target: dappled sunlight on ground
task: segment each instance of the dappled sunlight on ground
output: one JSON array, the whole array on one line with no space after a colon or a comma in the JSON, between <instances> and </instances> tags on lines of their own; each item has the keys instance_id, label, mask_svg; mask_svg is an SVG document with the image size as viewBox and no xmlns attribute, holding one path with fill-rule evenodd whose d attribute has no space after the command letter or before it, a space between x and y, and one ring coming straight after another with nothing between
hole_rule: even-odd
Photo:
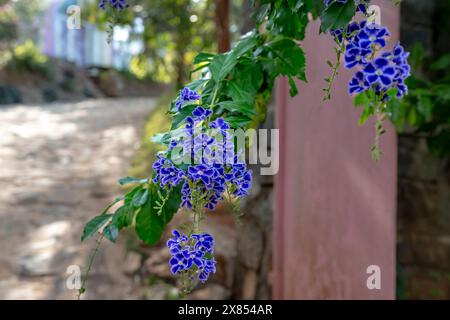
<instances>
[{"instance_id":1,"label":"dappled sunlight on ground","mask_svg":"<svg viewBox=\"0 0 450 320\"><path fill-rule=\"evenodd\" d=\"M60 103L30 106L17 105L0 108L0 205L0 299L50 299L73 298L74 292L65 288L67 266L74 264L84 267L93 242L81 246L80 237L83 224L102 209L106 204L120 192L115 183L117 179L126 173L127 164L133 155L140 140L140 131L154 104L154 99L131 99L91 100L74 103ZM111 269L106 267L101 254L93 270L91 285L96 288L96 281L102 281L101 289L88 292L86 298L134 298L132 281L117 290L115 281L104 281L111 277Z\"/></svg>"}]
</instances>

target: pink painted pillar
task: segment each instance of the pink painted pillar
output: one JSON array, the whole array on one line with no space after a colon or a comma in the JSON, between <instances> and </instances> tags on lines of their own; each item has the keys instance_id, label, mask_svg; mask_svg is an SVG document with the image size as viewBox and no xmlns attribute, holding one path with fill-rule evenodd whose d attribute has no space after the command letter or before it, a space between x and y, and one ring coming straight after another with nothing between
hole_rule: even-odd
<instances>
[{"instance_id":1,"label":"pink painted pillar","mask_svg":"<svg viewBox=\"0 0 450 320\"><path fill-rule=\"evenodd\" d=\"M308 84L300 84L298 97L289 98L287 80L283 79L278 83L277 96L277 122L280 129L280 170L276 180L276 205L274 217L274 263L273 286L275 299L395 299L396 197L397 173L397 144L395 130L388 124L388 131L382 138L383 159L377 164L370 159L370 148L374 139L374 123L370 122L361 127L357 123L360 112L353 107L352 99L347 95L347 84L354 71L342 69L333 89L332 101L322 103L324 80L330 70L325 61L333 58L332 39L328 36L319 34L319 22L310 24L306 39L302 44L307 56L307 72ZM381 18L382 24L388 26L392 34L391 45L397 41L399 26L399 10L387 1L378 1L382 13ZM369 265L378 265L381 270L381 290L368 290L366 283L369 276L366 272Z\"/></svg>"}]
</instances>

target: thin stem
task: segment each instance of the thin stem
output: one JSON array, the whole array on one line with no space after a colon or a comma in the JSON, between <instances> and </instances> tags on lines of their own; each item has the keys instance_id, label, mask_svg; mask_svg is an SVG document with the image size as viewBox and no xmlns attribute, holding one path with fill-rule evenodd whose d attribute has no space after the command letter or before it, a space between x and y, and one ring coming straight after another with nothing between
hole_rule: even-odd
<instances>
[{"instance_id":1,"label":"thin stem","mask_svg":"<svg viewBox=\"0 0 450 320\"><path fill-rule=\"evenodd\" d=\"M340 68L341 64L341 60L342 54L344 51L344 44L345 40L344 37L341 44L338 39L335 39L336 43L340 46L334 48L336 52L336 62L333 66L330 61L329 63L332 69L332 73L329 77L325 78L325 80L328 84L327 88L323 89L324 93L325 91L325 95L322 101L331 100L331 97L332 85L334 81L338 75L338 69Z\"/></svg>"},{"instance_id":2,"label":"thin stem","mask_svg":"<svg viewBox=\"0 0 450 320\"><path fill-rule=\"evenodd\" d=\"M81 300L81 296L86 290L86 285L88 277L93 265L94 259L98 251L104 236L105 235L101 234L96 241L96 245L92 251L89 258L88 267L82 281L81 287L78 292L77 299L77 300Z\"/></svg>"},{"instance_id":3,"label":"thin stem","mask_svg":"<svg viewBox=\"0 0 450 320\"><path fill-rule=\"evenodd\" d=\"M383 153L380 147L381 136L387 131L384 127L384 122L386 119L386 114L381 110L379 109L385 109L385 104L381 104L377 106L376 111L376 117L377 119L375 123L375 139L374 143L371 148L372 159L376 162L378 162L381 158L383 154Z\"/></svg>"}]
</instances>

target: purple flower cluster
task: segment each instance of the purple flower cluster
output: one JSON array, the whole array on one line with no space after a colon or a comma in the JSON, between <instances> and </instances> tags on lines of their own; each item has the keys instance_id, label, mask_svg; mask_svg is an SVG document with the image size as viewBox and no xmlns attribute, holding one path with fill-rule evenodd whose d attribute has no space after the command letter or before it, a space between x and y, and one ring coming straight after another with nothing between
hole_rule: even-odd
<instances>
[{"instance_id":1,"label":"purple flower cluster","mask_svg":"<svg viewBox=\"0 0 450 320\"><path fill-rule=\"evenodd\" d=\"M215 263L216 265L215 259L210 255L213 254L214 240L212 236L206 233L197 234L193 234L189 237L181 234L178 230L173 230L172 233L173 237L167 241L167 245L172 256L169 262L172 274L179 274L185 271L191 271L198 275L198 279L202 282L206 282L210 274L216 272Z\"/></svg>"},{"instance_id":2,"label":"purple flower cluster","mask_svg":"<svg viewBox=\"0 0 450 320\"><path fill-rule=\"evenodd\" d=\"M198 100L201 96L195 91L191 90L187 87L186 87L182 89L179 94L179 97L175 103L175 107L176 105L178 112L186 102L190 102Z\"/></svg>"},{"instance_id":3,"label":"purple flower cluster","mask_svg":"<svg viewBox=\"0 0 450 320\"><path fill-rule=\"evenodd\" d=\"M401 45L397 43L392 51L385 50L390 33L387 28L373 23L367 23L367 21L359 22L352 22L344 30L336 30L331 33L339 43L345 42L345 50L344 61L347 68L359 67L354 76L350 81L348 89L349 94L360 93L372 89L383 101L387 101L391 98L386 94L390 89L397 88L397 99L408 93L407 87L404 81L410 74L410 67L407 60L409 53L405 52Z\"/></svg>"},{"instance_id":4,"label":"purple flower cluster","mask_svg":"<svg viewBox=\"0 0 450 320\"><path fill-rule=\"evenodd\" d=\"M126 8L128 5L126 2L126 0L100 0L99 4L99 8L103 9L103 11L106 7L106 5L109 5L113 8L117 10L121 10Z\"/></svg>"},{"instance_id":5,"label":"purple flower cluster","mask_svg":"<svg viewBox=\"0 0 450 320\"><path fill-rule=\"evenodd\" d=\"M168 151L169 156L177 148L182 149L182 153L187 156L189 163L178 166L167 156L160 155L153 165L154 174L153 183L159 183L161 187L174 187L182 184L181 194L182 198L181 207L192 209L194 203L197 209L205 208L209 210L214 210L219 201L222 200L225 192L238 197L242 197L248 194L251 187L252 171L247 169L245 162L240 161L234 145L232 135L227 131L231 128L224 119L218 118L214 121L210 121L211 111L198 106L187 119L184 127L182 140L172 139ZM207 124L208 131L214 131L214 135L198 130L203 124Z\"/></svg>"}]
</instances>

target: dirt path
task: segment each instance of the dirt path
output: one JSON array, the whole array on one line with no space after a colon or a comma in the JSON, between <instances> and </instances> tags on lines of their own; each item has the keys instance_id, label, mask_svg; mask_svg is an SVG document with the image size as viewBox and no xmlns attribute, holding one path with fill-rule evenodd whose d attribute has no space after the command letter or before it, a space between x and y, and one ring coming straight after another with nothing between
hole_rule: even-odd
<instances>
[{"instance_id":1,"label":"dirt path","mask_svg":"<svg viewBox=\"0 0 450 320\"><path fill-rule=\"evenodd\" d=\"M104 206L120 192L114 181L126 173L126 167L140 140L140 129L156 101L148 99L91 100L82 102L35 106L0 107L0 299L72 299L75 293L66 288L66 269L70 264L85 267L87 258L94 241L82 245L79 240L83 224L92 216L99 213ZM131 279L117 275L101 255L96 260L93 276L89 281L86 299L134 298L137 294Z\"/></svg>"}]
</instances>

